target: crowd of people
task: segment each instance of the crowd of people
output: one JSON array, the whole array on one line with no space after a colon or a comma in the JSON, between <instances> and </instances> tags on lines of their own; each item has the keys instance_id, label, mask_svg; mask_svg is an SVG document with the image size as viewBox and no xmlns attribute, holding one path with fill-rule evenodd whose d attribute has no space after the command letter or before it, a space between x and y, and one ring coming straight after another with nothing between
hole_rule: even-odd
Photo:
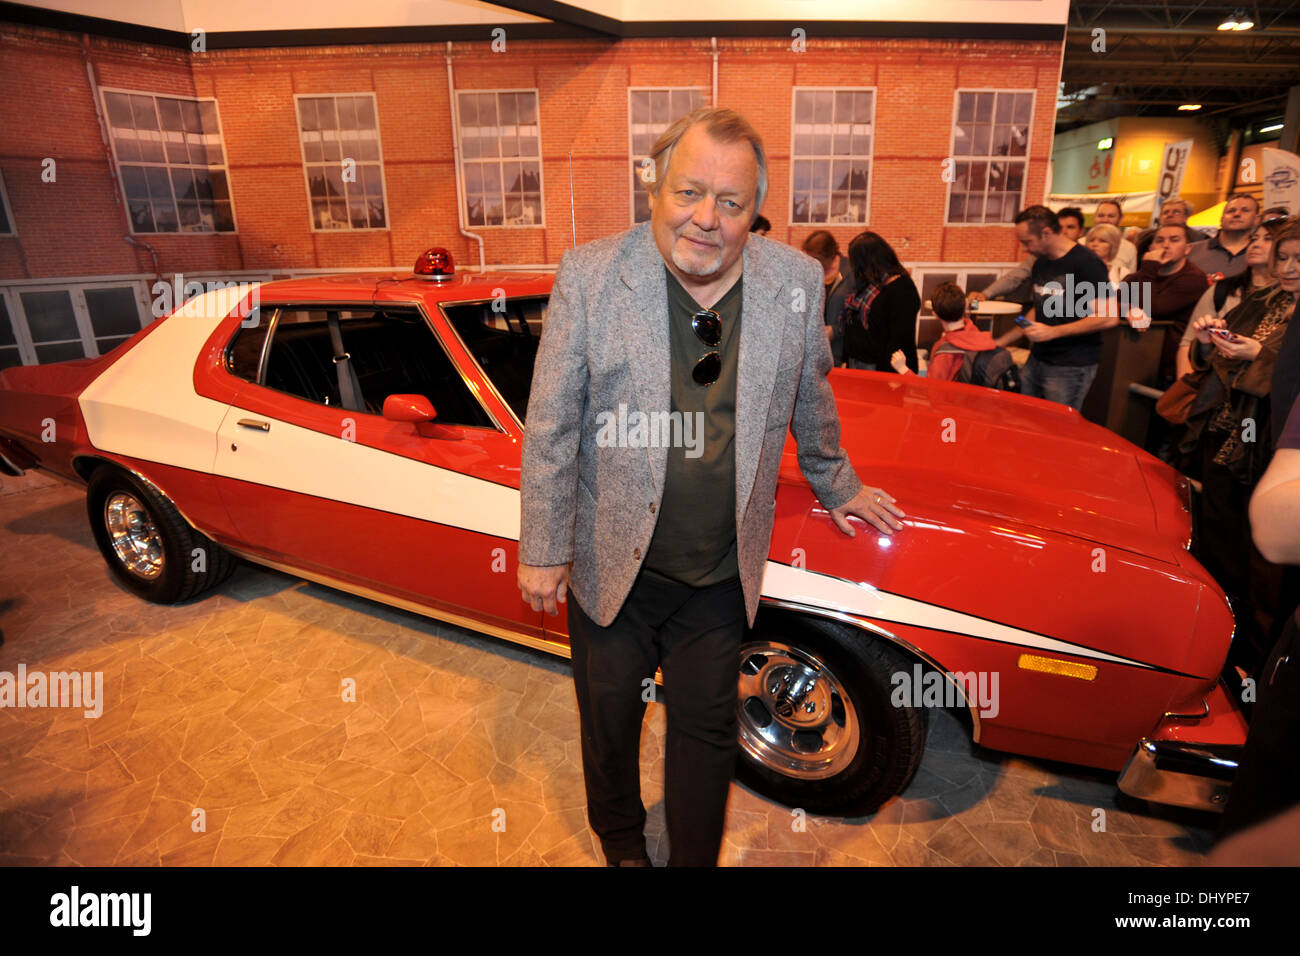
<instances>
[{"instance_id":1,"label":"crowd of people","mask_svg":"<svg viewBox=\"0 0 1300 956\"><path fill-rule=\"evenodd\" d=\"M1014 218L1015 234L1026 256L987 287L966 292L952 282L934 288L928 305L942 328L923 373L929 377L1011 389L1081 409L1101 363L1103 332L1120 325L1162 337L1159 365L1151 384L1162 390L1159 455L1200 483L1195 554L1232 598L1240 634L1233 651L1245 670L1257 669L1300 602L1300 575L1267 560L1253 542L1246 514L1251 495L1270 462L1300 388L1300 330L1291 322L1300 293L1300 222L1281 207L1266 209L1251 195L1234 194L1224 203L1219 230L1210 236L1188 226L1192 205L1177 198L1165 202L1153 227L1122 232L1123 208L1111 199L1098 204L1090 227L1081 209L1029 206ZM916 286L887 240L871 230L858 233L843 254L830 231L819 230L807 236L802 249L823 265L826 286L824 319L835 366L918 375L917 322L922 303ZM998 298L1021 302L1025 312L1012 329L996 338L971 319L970 303ZM1014 363L1007 350L1027 339L1028 357Z\"/></svg>"}]
</instances>

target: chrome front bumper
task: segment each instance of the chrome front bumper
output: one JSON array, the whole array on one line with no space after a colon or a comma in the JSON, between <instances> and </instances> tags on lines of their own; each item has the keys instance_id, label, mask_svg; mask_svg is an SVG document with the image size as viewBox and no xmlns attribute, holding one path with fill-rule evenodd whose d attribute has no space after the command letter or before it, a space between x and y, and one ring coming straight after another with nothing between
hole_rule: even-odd
<instances>
[{"instance_id":1,"label":"chrome front bumper","mask_svg":"<svg viewBox=\"0 0 1300 956\"><path fill-rule=\"evenodd\" d=\"M1241 746L1188 743L1144 738L1139 743L1120 776L1118 786L1124 793L1153 802L1221 813L1226 805L1228 793L1236 773Z\"/></svg>"}]
</instances>

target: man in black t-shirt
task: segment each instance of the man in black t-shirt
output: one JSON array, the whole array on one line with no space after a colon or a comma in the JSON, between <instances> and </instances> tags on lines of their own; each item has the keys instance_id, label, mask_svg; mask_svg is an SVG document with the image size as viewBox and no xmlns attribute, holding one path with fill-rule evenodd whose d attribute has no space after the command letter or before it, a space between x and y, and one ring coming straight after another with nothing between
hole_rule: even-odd
<instances>
[{"instance_id":1,"label":"man in black t-shirt","mask_svg":"<svg viewBox=\"0 0 1300 956\"><path fill-rule=\"evenodd\" d=\"M1024 329L1017 328L998 338L997 344L1005 346L1025 335L1031 342L1031 355L1021 374L1021 393L1058 402L1080 410L1096 374L1101 350L1101 331L1118 324L1107 267L1094 253L1063 235L1057 215L1043 205L1029 206L1014 218L1017 238L1025 251L1037 256L1030 272L1034 296Z\"/></svg>"}]
</instances>

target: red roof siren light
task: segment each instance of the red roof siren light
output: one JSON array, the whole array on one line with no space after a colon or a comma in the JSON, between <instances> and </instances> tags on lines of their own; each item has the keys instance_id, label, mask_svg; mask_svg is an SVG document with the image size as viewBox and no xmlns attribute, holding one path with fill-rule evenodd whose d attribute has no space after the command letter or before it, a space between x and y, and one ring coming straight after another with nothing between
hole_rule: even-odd
<instances>
[{"instance_id":1,"label":"red roof siren light","mask_svg":"<svg viewBox=\"0 0 1300 956\"><path fill-rule=\"evenodd\" d=\"M449 251L441 247L432 247L420 255L415 264L414 273L416 277L438 281L448 280L454 277L455 273L453 258Z\"/></svg>"}]
</instances>

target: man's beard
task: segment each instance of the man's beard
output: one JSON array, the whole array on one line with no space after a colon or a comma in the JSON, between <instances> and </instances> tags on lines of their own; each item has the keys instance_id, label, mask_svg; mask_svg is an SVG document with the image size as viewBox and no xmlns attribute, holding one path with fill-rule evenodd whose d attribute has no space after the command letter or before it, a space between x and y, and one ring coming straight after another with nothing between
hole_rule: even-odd
<instances>
[{"instance_id":1,"label":"man's beard","mask_svg":"<svg viewBox=\"0 0 1300 956\"><path fill-rule=\"evenodd\" d=\"M679 249L676 243L674 243L672 257L674 264L685 274L696 276L707 276L716 273L721 266L723 257L723 250L718 247L716 257L708 261L704 265L694 264Z\"/></svg>"}]
</instances>

